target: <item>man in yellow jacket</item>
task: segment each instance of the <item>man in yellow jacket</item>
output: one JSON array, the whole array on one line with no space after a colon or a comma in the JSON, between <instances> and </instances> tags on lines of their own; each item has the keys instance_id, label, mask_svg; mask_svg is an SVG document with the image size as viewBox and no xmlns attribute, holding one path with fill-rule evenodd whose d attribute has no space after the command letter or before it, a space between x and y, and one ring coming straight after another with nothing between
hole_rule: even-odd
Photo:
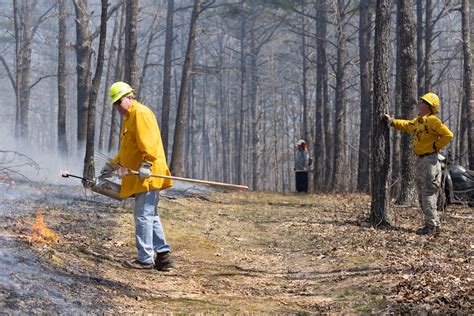
<instances>
[{"instance_id":1,"label":"man in yellow jacket","mask_svg":"<svg viewBox=\"0 0 474 316\"><path fill-rule=\"evenodd\" d=\"M168 179L150 177L151 174L170 175L159 129L155 116L149 108L139 103L135 98L134 91L126 82L115 82L110 88L110 95L112 102L124 118L120 134L120 146L118 154L105 165L101 172L101 176L105 177L109 176L121 166L125 168L138 171L138 175L123 175L120 196L124 198L135 197L135 207L134 216L136 232L136 245L138 254L136 259L124 261L126 267L138 269L156 269L162 271L168 271L174 266L170 254L171 249L166 240L158 212L159 190L163 190L172 186L172 181Z\"/></svg>"},{"instance_id":2,"label":"man in yellow jacket","mask_svg":"<svg viewBox=\"0 0 474 316\"><path fill-rule=\"evenodd\" d=\"M431 235L439 232L440 228L440 222L437 210L437 198L441 183L441 167L438 157L438 151L446 146L453 137L453 133L449 129L435 114L439 114L440 100L436 94L429 92L422 96L419 103L419 113L417 117L411 120L394 119L385 113L385 119L396 129L410 133L413 139L413 146L414 152L418 157L416 165L416 182L421 206L424 216L424 226L415 232L420 235Z\"/></svg>"}]
</instances>

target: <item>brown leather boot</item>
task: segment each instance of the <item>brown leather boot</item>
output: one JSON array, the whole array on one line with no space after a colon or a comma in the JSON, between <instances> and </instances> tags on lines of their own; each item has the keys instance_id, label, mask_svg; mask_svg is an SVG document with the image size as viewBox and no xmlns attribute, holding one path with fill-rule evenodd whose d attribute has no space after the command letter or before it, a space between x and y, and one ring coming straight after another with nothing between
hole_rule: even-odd
<instances>
[{"instance_id":1,"label":"brown leather boot","mask_svg":"<svg viewBox=\"0 0 474 316\"><path fill-rule=\"evenodd\" d=\"M171 256L170 252L165 252L163 253L157 253L155 259L155 268L159 271L169 271L174 267L174 263L171 257Z\"/></svg>"},{"instance_id":2,"label":"brown leather boot","mask_svg":"<svg viewBox=\"0 0 474 316\"><path fill-rule=\"evenodd\" d=\"M424 227L419 228L416 232L417 235L436 235L440 233L440 227L436 226L429 225L425 225Z\"/></svg>"},{"instance_id":3,"label":"brown leather boot","mask_svg":"<svg viewBox=\"0 0 474 316\"><path fill-rule=\"evenodd\" d=\"M153 264L149 263L144 263L138 260L139 259L134 259L132 260L125 260L123 263L127 268L138 269L146 270L151 269L153 269Z\"/></svg>"}]
</instances>

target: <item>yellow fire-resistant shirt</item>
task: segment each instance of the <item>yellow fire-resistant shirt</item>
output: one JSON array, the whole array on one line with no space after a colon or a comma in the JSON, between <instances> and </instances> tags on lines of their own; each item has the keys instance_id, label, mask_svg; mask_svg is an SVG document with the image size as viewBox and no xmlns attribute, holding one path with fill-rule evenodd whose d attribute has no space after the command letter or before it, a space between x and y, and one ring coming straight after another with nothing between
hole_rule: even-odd
<instances>
[{"instance_id":1,"label":"yellow fire-resistant shirt","mask_svg":"<svg viewBox=\"0 0 474 316\"><path fill-rule=\"evenodd\" d=\"M394 119L391 123L396 129L410 133L413 138L413 148L416 155L421 155L436 152L446 146L453 137L453 134L446 125L442 123L440 119L437 116L429 114L422 117L417 117L411 120Z\"/></svg>"},{"instance_id":2,"label":"yellow fire-resistant shirt","mask_svg":"<svg viewBox=\"0 0 474 316\"><path fill-rule=\"evenodd\" d=\"M140 166L142 161L152 163L151 174L170 175L165 156L160 131L154 114L149 108L134 100L125 114L120 135L120 147L118 155L109 162L113 165L118 163L122 166L137 171ZM136 175L124 175L122 181L120 196L124 198L132 196L137 193L153 190L162 190L172 187L172 180L160 178L152 177L142 180Z\"/></svg>"}]
</instances>

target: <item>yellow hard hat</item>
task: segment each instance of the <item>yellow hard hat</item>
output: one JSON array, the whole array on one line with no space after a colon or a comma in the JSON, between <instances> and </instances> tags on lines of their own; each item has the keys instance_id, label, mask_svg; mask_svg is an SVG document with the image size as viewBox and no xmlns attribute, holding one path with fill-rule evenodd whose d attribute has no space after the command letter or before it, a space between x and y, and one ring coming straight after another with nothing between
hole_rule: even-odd
<instances>
[{"instance_id":1,"label":"yellow hard hat","mask_svg":"<svg viewBox=\"0 0 474 316\"><path fill-rule=\"evenodd\" d=\"M432 110L433 114L435 114L439 113L440 104L440 100L438 96L435 93L429 92L420 97L420 98L430 105Z\"/></svg>"},{"instance_id":2,"label":"yellow hard hat","mask_svg":"<svg viewBox=\"0 0 474 316\"><path fill-rule=\"evenodd\" d=\"M112 103L114 103L124 96L128 94L133 93L134 91L130 86L130 85L124 82L116 82L111 85L109 94L112 100Z\"/></svg>"}]
</instances>

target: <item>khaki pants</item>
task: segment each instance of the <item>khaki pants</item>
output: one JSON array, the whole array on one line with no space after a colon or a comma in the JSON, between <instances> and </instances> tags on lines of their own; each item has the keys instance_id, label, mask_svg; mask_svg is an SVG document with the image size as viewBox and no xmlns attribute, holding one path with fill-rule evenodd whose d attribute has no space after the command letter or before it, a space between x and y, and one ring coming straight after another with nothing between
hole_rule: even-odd
<instances>
[{"instance_id":1,"label":"khaki pants","mask_svg":"<svg viewBox=\"0 0 474 316\"><path fill-rule=\"evenodd\" d=\"M440 226L439 216L437 210L437 199L440 188L442 172L440 163L438 160L438 156L435 152L434 154L420 158L418 158L416 168L417 172L416 177L416 184L417 186L420 204L424 215L424 226Z\"/></svg>"}]
</instances>

